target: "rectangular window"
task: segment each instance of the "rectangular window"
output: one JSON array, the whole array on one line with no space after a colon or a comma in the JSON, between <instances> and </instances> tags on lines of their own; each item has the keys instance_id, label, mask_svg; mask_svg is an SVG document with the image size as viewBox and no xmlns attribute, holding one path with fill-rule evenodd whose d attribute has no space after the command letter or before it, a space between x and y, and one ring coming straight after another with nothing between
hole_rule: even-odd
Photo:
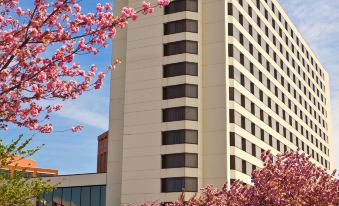
<instances>
[{"instance_id":1,"label":"rectangular window","mask_svg":"<svg viewBox=\"0 0 339 206\"><path fill-rule=\"evenodd\" d=\"M198 168L198 155L196 154L181 153L179 154L172 154L162 155L162 167L163 169L172 168L180 168L184 167L193 168Z\"/></svg>"},{"instance_id":2,"label":"rectangular window","mask_svg":"<svg viewBox=\"0 0 339 206\"><path fill-rule=\"evenodd\" d=\"M198 33L198 21L194 20L186 19L182 20L181 20L165 23L164 26L164 35L174 34L176 33L187 32Z\"/></svg>"},{"instance_id":3,"label":"rectangular window","mask_svg":"<svg viewBox=\"0 0 339 206\"><path fill-rule=\"evenodd\" d=\"M183 192L181 191L190 192L197 192L198 190L198 179L194 177L176 177L174 178L165 178L161 179L161 192L165 193L172 192Z\"/></svg>"},{"instance_id":4,"label":"rectangular window","mask_svg":"<svg viewBox=\"0 0 339 206\"><path fill-rule=\"evenodd\" d=\"M171 130L173 131L168 131L162 132L162 145L184 144L198 144L198 131L196 130Z\"/></svg>"},{"instance_id":5,"label":"rectangular window","mask_svg":"<svg viewBox=\"0 0 339 206\"><path fill-rule=\"evenodd\" d=\"M198 76L198 65L197 63L189 62L178 62L180 63L168 64L163 66L163 77L165 78L177 76L187 75L194 76Z\"/></svg>"},{"instance_id":6,"label":"rectangular window","mask_svg":"<svg viewBox=\"0 0 339 206\"><path fill-rule=\"evenodd\" d=\"M198 54L198 42L194 41L184 40L182 41L173 42L165 44L164 45L164 56L167 56L181 54L185 53Z\"/></svg>"},{"instance_id":7,"label":"rectangular window","mask_svg":"<svg viewBox=\"0 0 339 206\"><path fill-rule=\"evenodd\" d=\"M169 86L163 88L163 98L164 100L169 99L179 98L183 97L198 98L198 87L197 85L187 84L183 84L179 85Z\"/></svg>"},{"instance_id":8,"label":"rectangular window","mask_svg":"<svg viewBox=\"0 0 339 206\"><path fill-rule=\"evenodd\" d=\"M163 109L163 122L179 121L186 120L197 121L198 119L198 109L195 107L175 107L177 108L173 108Z\"/></svg>"},{"instance_id":9,"label":"rectangular window","mask_svg":"<svg viewBox=\"0 0 339 206\"><path fill-rule=\"evenodd\" d=\"M177 0L175 1L171 1L171 3L167 6L165 8L165 14L169 14L186 11L197 12L198 12L198 0Z\"/></svg>"}]
</instances>

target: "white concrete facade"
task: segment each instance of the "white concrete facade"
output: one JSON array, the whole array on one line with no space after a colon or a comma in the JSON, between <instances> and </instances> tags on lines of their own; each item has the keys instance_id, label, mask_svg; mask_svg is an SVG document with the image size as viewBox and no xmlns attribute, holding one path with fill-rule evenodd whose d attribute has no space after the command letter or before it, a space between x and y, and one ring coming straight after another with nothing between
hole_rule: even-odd
<instances>
[{"instance_id":1,"label":"white concrete facade","mask_svg":"<svg viewBox=\"0 0 339 206\"><path fill-rule=\"evenodd\" d=\"M250 184L250 171L263 165L258 157L262 150L271 150L274 154L299 148L312 156L312 161L330 170L334 168L331 144L329 77L322 65L289 19L277 0L173 0L173 2L196 2L199 11L182 11L165 14L163 9L157 9L155 13L147 16L142 16L135 22L131 22L126 29L120 30L113 42L113 59L120 58L123 62L112 75L110 109L107 185L107 206L142 202L146 200L172 201L180 197L180 191L165 192L163 179L188 177L197 180L196 189L210 183L219 186L236 178ZM198 132L198 139L196 143L166 144L162 141L167 131L193 130ZM169 168L165 166L164 157L171 154L197 154L197 165ZM164 66L180 62L189 62L197 65L197 75L182 75L164 76ZM199 29L195 32L183 32L164 34L164 24L186 19L196 21ZM188 97L184 95L173 98L164 98L166 87L183 84L196 85L198 90L197 97ZM185 118L174 121L164 120L167 108L189 107L197 110L197 118L193 120ZM165 53L165 44L182 41L196 42L198 46L197 52L178 52L179 48L171 55ZM123 6L138 7L142 0L132 1L116 0L115 5L116 14ZM186 194L187 198L196 192L192 191Z\"/></svg>"}]
</instances>

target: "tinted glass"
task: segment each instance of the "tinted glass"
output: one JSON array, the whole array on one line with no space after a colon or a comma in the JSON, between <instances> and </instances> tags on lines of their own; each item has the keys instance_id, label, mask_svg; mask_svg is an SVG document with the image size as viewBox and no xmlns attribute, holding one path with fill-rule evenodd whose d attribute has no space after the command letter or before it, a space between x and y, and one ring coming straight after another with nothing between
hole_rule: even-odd
<instances>
[{"instance_id":1,"label":"tinted glass","mask_svg":"<svg viewBox=\"0 0 339 206\"><path fill-rule=\"evenodd\" d=\"M83 187L81 193L81 206L90 206L90 187Z\"/></svg>"},{"instance_id":2,"label":"tinted glass","mask_svg":"<svg viewBox=\"0 0 339 206\"><path fill-rule=\"evenodd\" d=\"M163 112L163 121L166 122L175 121L188 120L197 121L198 119L198 112L197 108L193 107L175 107L177 108L172 108L164 109Z\"/></svg>"},{"instance_id":3,"label":"tinted glass","mask_svg":"<svg viewBox=\"0 0 339 206\"><path fill-rule=\"evenodd\" d=\"M106 186L100 186L101 193L100 196L100 206L106 206Z\"/></svg>"},{"instance_id":4,"label":"tinted glass","mask_svg":"<svg viewBox=\"0 0 339 206\"><path fill-rule=\"evenodd\" d=\"M62 202L61 203L62 193L62 188L58 188L57 190L53 192L53 204L61 204Z\"/></svg>"},{"instance_id":5,"label":"tinted glass","mask_svg":"<svg viewBox=\"0 0 339 206\"><path fill-rule=\"evenodd\" d=\"M198 86L196 85L186 84L182 84L180 85L168 86L163 88L163 99L171 99L184 97L197 98L198 96Z\"/></svg>"},{"instance_id":6,"label":"tinted glass","mask_svg":"<svg viewBox=\"0 0 339 206\"><path fill-rule=\"evenodd\" d=\"M164 65L163 70L163 76L164 78L178 76L185 75L198 76L198 65L197 63L187 62L179 62L181 63L176 63L172 64Z\"/></svg>"},{"instance_id":7,"label":"tinted glass","mask_svg":"<svg viewBox=\"0 0 339 206\"><path fill-rule=\"evenodd\" d=\"M162 158L162 168L179 168L184 167L197 168L198 166L198 155L196 154L187 154L184 153L180 154L173 154L163 155Z\"/></svg>"},{"instance_id":8,"label":"tinted glass","mask_svg":"<svg viewBox=\"0 0 339 206\"><path fill-rule=\"evenodd\" d=\"M81 198L81 187L75 187L77 188L72 188L72 197L71 206L80 206Z\"/></svg>"},{"instance_id":9,"label":"tinted glass","mask_svg":"<svg viewBox=\"0 0 339 206\"><path fill-rule=\"evenodd\" d=\"M175 1L171 1L171 3L167 6L165 8L165 14L177 13L178 12L187 11L198 12L198 0L177 0Z\"/></svg>"},{"instance_id":10,"label":"tinted glass","mask_svg":"<svg viewBox=\"0 0 339 206\"><path fill-rule=\"evenodd\" d=\"M187 32L197 33L198 31L198 21L185 19L186 20L182 20L171 22L167 22L169 23L164 24L164 34L167 35L176 33Z\"/></svg>"},{"instance_id":11,"label":"tinted glass","mask_svg":"<svg viewBox=\"0 0 339 206\"><path fill-rule=\"evenodd\" d=\"M92 187L91 188L91 206L97 205L99 206L100 204L100 186L94 186Z\"/></svg>"},{"instance_id":12,"label":"tinted glass","mask_svg":"<svg viewBox=\"0 0 339 206\"><path fill-rule=\"evenodd\" d=\"M71 206L71 188L65 188L63 189L62 202L63 206Z\"/></svg>"},{"instance_id":13,"label":"tinted glass","mask_svg":"<svg viewBox=\"0 0 339 206\"><path fill-rule=\"evenodd\" d=\"M163 142L162 143L163 145L182 144L197 144L198 142L198 131L194 130L175 130L171 131L166 131L162 133L162 138Z\"/></svg>"},{"instance_id":14,"label":"tinted glass","mask_svg":"<svg viewBox=\"0 0 339 206\"><path fill-rule=\"evenodd\" d=\"M174 55L179 54L185 53L198 54L198 42L185 40L183 41L173 42L165 44L164 45L164 56Z\"/></svg>"},{"instance_id":15,"label":"tinted glass","mask_svg":"<svg viewBox=\"0 0 339 206\"><path fill-rule=\"evenodd\" d=\"M184 190L184 191L189 192L197 192L198 188L197 178L189 177L180 177L178 178L166 178L161 180L161 184L162 192L180 192Z\"/></svg>"},{"instance_id":16,"label":"tinted glass","mask_svg":"<svg viewBox=\"0 0 339 206\"><path fill-rule=\"evenodd\" d=\"M44 198L46 202L46 206L54 206L52 204L53 192L50 192L46 194L45 193Z\"/></svg>"}]
</instances>

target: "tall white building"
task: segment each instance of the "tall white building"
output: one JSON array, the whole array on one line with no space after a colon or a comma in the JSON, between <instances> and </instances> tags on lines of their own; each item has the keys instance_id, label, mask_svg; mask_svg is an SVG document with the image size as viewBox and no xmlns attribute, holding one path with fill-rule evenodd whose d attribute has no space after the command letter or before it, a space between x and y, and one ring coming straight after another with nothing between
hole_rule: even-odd
<instances>
[{"instance_id":1,"label":"tall white building","mask_svg":"<svg viewBox=\"0 0 339 206\"><path fill-rule=\"evenodd\" d=\"M204 185L209 184L220 186L226 181L238 179L250 184L250 175L253 169L262 166L260 155L263 150L270 150L275 154L286 151L299 149L312 156L312 161L328 169L333 169L331 146L331 137L329 79L328 74L286 14L277 0L175 0L165 9L157 9L154 14L141 17L119 33L113 44L113 58L121 58L123 63L112 74L109 135L106 205L117 205L151 200L170 201L177 199L184 188L188 197ZM115 0L116 13L124 6L136 7L140 5L141 0L133 1Z\"/></svg>"}]
</instances>

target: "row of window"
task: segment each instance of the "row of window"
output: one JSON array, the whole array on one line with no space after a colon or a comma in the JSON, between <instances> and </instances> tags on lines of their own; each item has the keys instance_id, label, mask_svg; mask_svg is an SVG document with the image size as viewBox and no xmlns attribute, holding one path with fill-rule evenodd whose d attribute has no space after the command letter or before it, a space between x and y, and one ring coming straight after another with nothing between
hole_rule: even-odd
<instances>
[{"instance_id":1,"label":"row of window","mask_svg":"<svg viewBox=\"0 0 339 206\"><path fill-rule=\"evenodd\" d=\"M264 75L262 73L257 67L235 47L230 44L229 49L230 56L235 58L241 64L247 69L248 69L253 76L258 80L269 90L294 113L303 121L308 125L310 125L311 129L326 141L328 141L328 138L325 132L303 112L301 108L300 108L289 99L276 85L272 84L271 80ZM294 89L287 85L290 84L284 84L286 89L291 92L293 91L293 95L306 110L312 114L315 119L323 126L321 127L327 128L327 124L320 116L316 114L314 110L298 95ZM244 87L251 91L251 81L247 78L241 76L245 75L238 73L234 76L232 66L230 69L230 78L234 78L240 83L244 84ZM275 72L271 76L278 77ZM277 79L277 81L285 81L282 79Z\"/></svg>"},{"instance_id":2,"label":"row of window","mask_svg":"<svg viewBox=\"0 0 339 206\"><path fill-rule=\"evenodd\" d=\"M180 192L184 191L189 192L198 192L198 177L173 177L161 179L161 192L165 193L172 192ZM198 155L190 153L179 153L177 154L166 154L161 156L162 164L162 169L179 168L198 168ZM180 130L162 131L162 145L185 144L198 144L198 131L182 129ZM181 107L163 109L163 122L167 122L187 120L194 121L198 121L198 108L194 107L181 106ZM192 98L198 98L198 86L193 84L180 84L163 87L163 100L165 100L185 97ZM185 75L198 76L198 64L194 62L179 62L177 63L169 64L163 66L163 77L166 78ZM183 19L176 21L168 22L164 24L164 35L169 35L184 32L198 33L198 20ZM186 40L185 40L164 44L164 56L176 55L185 53L194 54L198 54L198 42ZM165 8L165 14L169 14L186 11L198 12L198 0L177 0L172 2L167 6Z\"/></svg>"},{"instance_id":3,"label":"row of window","mask_svg":"<svg viewBox=\"0 0 339 206\"><path fill-rule=\"evenodd\" d=\"M254 165L236 156L232 155L230 157L230 168L231 170L235 170L237 171L248 175L251 176L252 172L258 168Z\"/></svg>"},{"instance_id":4,"label":"row of window","mask_svg":"<svg viewBox=\"0 0 339 206\"><path fill-rule=\"evenodd\" d=\"M249 33L252 37L262 48L279 67L286 73L291 73L291 78L299 88L320 111L325 115L324 110L321 105L321 102L326 105L326 99L323 94L316 88L315 84L311 83L310 78L308 78L305 72L303 72L300 66L295 64L294 60L292 60L291 67L288 67L284 62L277 54L269 44L254 30L252 28L249 24L245 24L244 27L250 27ZM253 51L253 44L248 41L250 40L245 39L243 34L236 28L231 24L229 24L229 33L238 39L239 42L249 51ZM273 38L273 42L282 54L285 50L283 50L280 43L276 41L274 36ZM292 71L294 70L302 77L300 81ZM307 84L304 84L309 86L309 90L306 85L305 87L301 80L305 80L303 81ZM310 91L313 91L315 95L312 95ZM266 64L265 60L261 63ZM318 97L319 101L315 98ZM285 59L290 59L288 57ZM305 91L307 90L308 94Z\"/></svg>"},{"instance_id":5,"label":"row of window","mask_svg":"<svg viewBox=\"0 0 339 206\"><path fill-rule=\"evenodd\" d=\"M259 119L278 133L285 138L316 160L327 168L328 164L327 160L317 153L311 148L291 132L284 127L272 117L262 110L260 110L260 114L256 116ZM287 147L283 143L276 139L270 134L263 129L258 126L247 118L234 110L230 110L230 122L235 124L239 126L245 130L277 150L281 152L287 151Z\"/></svg>"},{"instance_id":6,"label":"row of window","mask_svg":"<svg viewBox=\"0 0 339 206\"><path fill-rule=\"evenodd\" d=\"M16 171L14 172L22 175L22 177L26 178L30 178L34 177L34 173L29 171ZM7 169L0 169L0 175L4 175L7 178L11 176L11 170ZM36 177L50 177L54 176L54 174L46 173L44 173L36 172Z\"/></svg>"},{"instance_id":7,"label":"row of window","mask_svg":"<svg viewBox=\"0 0 339 206\"><path fill-rule=\"evenodd\" d=\"M238 134L234 132L231 132L230 135L230 146L233 146L238 148L250 154L260 160L261 159L261 155L264 151L264 150L255 144L252 143L246 139L242 137ZM273 144L273 139L277 141L278 142L275 138L271 138L272 146ZM287 151L287 147L286 144L284 148L283 146L284 151L286 149Z\"/></svg>"},{"instance_id":8,"label":"row of window","mask_svg":"<svg viewBox=\"0 0 339 206\"><path fill-rule=\"evenodd\" d=\"M320 69L318 65L314 60L310 53L306 48L301 42L300 40L292 29L288 24L286 20L282 17L281 13L276 8L274 4L271 0L265 0L266 3L271 9L281 23L285 28L285 29L290 36L294 42L301 50L316 70L318 73L322 78L324 81L324 74L322 70ZM257 7L259 7L261 8L260 2L257 2Z\"/></svg>"},{"instance_id":9,"label":"row of window","mask_svg":"<svg viewBox=\"0 0 339 206\"><path fill-rule=\"evenodd\" d=\"M299 147L302 147L298 143L294 141L297 137L291 132L285 128L277 121L269 115L262 109L252 102L246 97L237 90L232 87L230 89L230 100L237 102L240 105L259 119L263 121L263 122L271 127L280 134L291 141L294 144ZM277 105L273 101L272 103L270 98L260 91L261 96L260 100L268 106L275 105L274 107L271 107L272 111L281 117L286 123L290 124L294 128L298 127L297 131L298 131L314 145L323 152L327 155L329 155L329 151L327 147L320 141L308 132L309 131L304 132L303 126L300 126L300 131L299 131L298 122L295 120ZM302 146L303 151L305 146ZM276 110L272 109L276 107Z\"/></svg>"},{"instance_id":10,"label":"row of window","mask_svg":"<svg viewBox=\"0 0 339 206\"><path fill-rule=\"evenodd\" d=\"M268 133L263 129L258 126L254 123L252 122L244 116L234 110L230 110L230 122L235 124L239 126L243 129L250 133L254 136L260 139L267 144L279 151L282 152L289 150L283 143L278 140L274 139L272 135ZM295 136L291 136L289 137L289 141L296 145L297 147L301 149L310 156L321 164L326 168L330 169L330 165L328 161L320 155L307 145L304 144L300 139ZM287 130L282 130L285 131Z\"/></svg>"},{"instance_id":11,"label":"row of window","mask_svg":"<svg viewBox=\"0 0 339 206\"><path fill-rule=\"evenodd\" d=\"M46 203L41 202L37 202L36 206L53 206L57 205L68 206L106 206L106 185L100 186L93 186L75 187L71 187L57 188L55 191L40 195L39 198L42 198Z\"/></svg>"},{"instance_id":12,"label":"row of window","mask_svg":"<svg viewBox=\"0 0 339 206\"><path fill-rule=\"evenodd\" d=\"M262 23L260 19L257 20L257 25L265 34L273 44L272 49L257 31L253 27L234 6L234 17L238 19L239 22L257 42L264 50L266 47L266 51L276 63L282 67L283 64L289 63L291 66L291 71L294 71L300 75L300 79L304 81L305 85L309 85L311 92L312 90L316 94L312 96L315 96L319 96L318 97L321 101L325 103L326 98L324 96L322 92L315 87L320 83L312 83L310 78L308 78L305 72L301 69L301 64L296 63L298 59L293 59L287 51L283 46L277 39L273 33L269 31L268 27ZM277 55L279 51L284 58L280 59ZM277 53L273 50L274 47L278 50ZM314 102L316 98L314 97Z\"/></svg>"},{"instance_id":13,"label":"row of window","mask_svg":"<svg viewBox=\"0 0 339 206\"><path fill-rule=\"evenodd\" d=\"M295 61L293 60L283 48L282 46L276 39L276 38L271 31L270 33L267 27L263 28L267 37L272 41L276 48L279 48L281 54L286 54L285 58L292 66L289 68L284 62L277 54L269 45L260 35L249 23L248 21L244 20L243 16L239 12L238 10L234 8L234 15L238 20L240 24L244 27L253 38L280 67L283 70L287 73L286 70L292 74L287 76L290 76L301 91L304 91L304 93L315 106L319 108L321 107L320 103L316 99L317 95L321 101L325 104L325 98L322 92L321 93L305 74L301 69L299 65L296 65ZM235 35L234 35L245 48L249 51L253 51L253 44L248 41L238 30L234 31ZM309 86L309 91L313 90L316 95L306 94L306 87L302 85L301 81L295 76L294 72L295 68L297 68L296 72L299 72L299 74L302 78L300 79L304 80L305 84ZM233 26L229 24L229 33L232 34ZM257 60L262 60L261 53L257 58L261 57ZM264 60L261 64L262 63L266 63ZM267 64L272 67L268 62Z\"/></svg>"},{"instance_id":14,"label":"row of window","mask_svg":"<svg viewBox=\"0 0 339 206\"><path fill-rule=\"evenodd\" d=\"M285 31L284 33L281 26L280 28L279 26L274 19L274 16L269 15L268 12L260 2L261 1L257 1L256 5L258 9L262 14L268 23L268 25L271 25L281 38L282 42L286 44L287 48L291 49L293 53L297 56L297 58L312 76L312 77L316 82L316 83L320 85L322 90L324 91L324 85L321 79L321 78L324 80L324 76L322 72L323 71L320 71L318 66L311 56L311 59L308 51L305 51L305 46L299 43L302 43L298 40L294 42L298 42L298 44L293 44L293 42L289 40L288 35L285 35ZM259 23L264 23L264 19L260 20L260 17L254 12L252 12L252 8L248 5L246 1L242 2L240 2L240 4L248 14L255 21L262 21ZM309 64L306 61L301 55L301 52L305 54L312 64L313 65ZM312 65L315 69L320 75L320 79L318 76L314 71L312 68ZM285 20L285 26L289 28L286 31L290 28ZM293 37L294 35L297 39L297 37L292 30L291 30ZM257 23L259 27L261 26Z\"/></svg>"}]
</instances>

